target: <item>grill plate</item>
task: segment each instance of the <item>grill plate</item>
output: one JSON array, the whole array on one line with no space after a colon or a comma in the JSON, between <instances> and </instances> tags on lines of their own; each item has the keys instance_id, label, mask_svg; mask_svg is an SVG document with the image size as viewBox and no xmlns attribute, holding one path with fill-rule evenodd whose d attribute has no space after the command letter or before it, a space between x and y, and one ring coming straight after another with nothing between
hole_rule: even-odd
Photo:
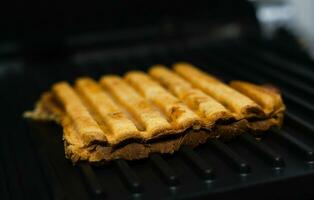
<instances>
[{"instance_id":1,"label":"grill plate","mask_svg":"<svg viewBox=\"0 0 314 200\"><path fill-rule=\"evenodd\" d=\"M8 70L0 78L2 94L1 100L5 114L0 119L5 122L0 137L0 186L1 198L49 199L140 198L150 199L171 198L183 198L207 196L214 197L243 197L247 198L284 197L314 197L314 157L313 94L313 84L314 64L308 60L301 62L281 51L272 49L268 46L260 46L254 43L228 41L219 45L202 45L202 47L192 47L185 44L168 47L153 48L137 52L124 50L117 54L106 56L101 53L73 54L73 60L47 64L43 63L44 67L30 68L23 62L13 60L2 64L4 68L9 65ZM230 142L212 141L193 150L186 146L173 155L152 155L149 159L127 162L120 159L104 166L91 166L85 163L74 166L64 157L61 129L55 124L31 122L21 119L22 112L27 109L31 109L41 92L48 90L52 83L61 80L73 80L79 76L86 75L98 78L105 73L115 73L122 74L130 69L146 70L151 64L161 63L168 65L177 61L188 61L224 80L241 79L263 84L271 83L277 86L283 93L284 100L287 105L286 119L282 130L270 130L260 142L246 134Z\"/></svg>"}]
</instances>

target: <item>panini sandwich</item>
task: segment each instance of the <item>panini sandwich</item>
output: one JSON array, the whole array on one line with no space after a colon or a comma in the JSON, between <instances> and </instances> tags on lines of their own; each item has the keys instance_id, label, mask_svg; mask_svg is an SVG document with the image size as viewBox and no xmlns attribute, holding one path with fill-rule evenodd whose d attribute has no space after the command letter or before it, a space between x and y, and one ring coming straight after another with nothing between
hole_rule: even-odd
<instances>
[{"instance_id":1,"label":"panini sandwich","mask_svg":"<svg viewBox=\"0 0 314 200\"><path fill-rule=\"evenodd\" d=\"M147 73L136 71L129 72L122 77L114 75L105 75L98 81L85 77L77 79L73 86L66 82L60 82L53 85L51 90L44 93L36 105L34 111L26 112L24 116L35 120L54 121L60 124L63 128L63 134L66 157L75 162L80 161L99 162L120 159L134 160L147 157L152 153L172 153L176 151L183 145L195 147L210 139L219 138L232 138L247 131L253 134L260 134L272 127L281 127L285 107L278 91L271 87L261 86L242 81L232 81L227 84L187 63L177 63L170 69L160 65L153 66Z\"/></svg>"}]
</instances>

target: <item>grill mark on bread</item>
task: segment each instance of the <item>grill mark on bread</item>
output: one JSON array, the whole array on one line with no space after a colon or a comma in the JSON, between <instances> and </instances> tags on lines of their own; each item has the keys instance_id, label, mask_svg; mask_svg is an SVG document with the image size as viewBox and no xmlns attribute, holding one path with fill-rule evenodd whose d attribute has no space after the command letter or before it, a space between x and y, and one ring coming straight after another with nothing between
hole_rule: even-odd
<instances>
[{"instance_id":1,"label":"grill mark on bread","mask_svg":"<svg viewBox=\"0 0 314 200\"><path fill-rule=\"evenodd\" d=\"M174 131L178 130L182 130L190 127L198 129L200 128L202 122L198 115L194 112L180 100L178 99L166 90L159 84L149 77L149 76L142 72L135 71L130 73L126 74L125 78L128 82L132 86L138 90L144 97L149 100L162 111L172 125L175 130Z\"/></svg>"},{"instance_id":2,"label":"grill mark on bread","mask_svg":"<svg viewBox=\"0 0 314 200\"><path fill-rule=\"evenodd\" d=\"M63 103L67 115L71 121L74 125L75 129L81 136L84 140L83 141L84 146L88 146L92 142L96 140L103 141L107 141L106 136L88 111L86 107L85 107L80 99L72 88L68 83L64 82L60 82L53 86L53 91L59 101Z\"/></svg>"},{"instance_id":3,"label":"grill mark on bread","mask_svg":"<svg viewBox=\"0 0 314 200\"><path fill-rule=\"evenodd\" d=\"M158 111L159 111L160 115L165 118L168 122L170 125L172 121L172 120L169 116L168 117L166 111L159 106L155 104L152 100L152 99L146 97L145 93L142 89L141 87L140 87L136 84L135 84L127 78L127 73L124 78L125 81L128 82L129 86L130 86L141 96L146 99L147 103L150 104L151 107ZM141 84L143 84L142 82Z\"/></svg>"},{"instance_id":4,"label":"grill mark on bread","mask_svg":"<svg viewBox=\"0 0 314 200\"><path fill-rule=\"evenodd\" d=\"M173 94L182 100L202 118L205 122L206 126L210 128L217 120L222 119L229 120L233 118L233 116L224 106L208 95L197 89L193 88L191 84L179 76L163 66L159 65L155 65L150 69L149 74L156 79L156 80Z\"/></svg>"},{"instance_id":5,"label":"grill mark on bread","mask_svg":"<svg viewBox=\"0 0 314 200\"><path fill-rule=\"evenodd\" d=\"M126 139L131 137L136 138L141 138L139 131L132 121L127 118L127 117L116 104L94 80L87 78L81 78L76 81L75 86L76 90L83 100L86 106L92 114L99 125L106 134L108 142L114 145Z\"/></svg>"},{"instance_id":6,"label":"grill mark on bread","mask_svg":"<svg viewBox=\"0 0 314 200\"><path fill-rule=\"evenodd\" d=\"M93 105L92 104L92 103L85 95L81 90L76 87L74 89L76 93L80 98L83 104L86 108L92 117L96 122L108 139L108 137L110 137L111 132L109 131L105 122L102 118L100 114L95 110Z\"/></svg>"},{"instance_id":7,"label":"grill mark on bread","mask_svg":"<svg viewBox=\"0 0 314 200\"><path fill-rule=\"evenodd\" d=\"M282 100L280 95L276 90L267 88L267 87L260 86L250 83L244 81L240 81L236 80L238 81L232 81L230 82L230 86L232 87L243 94L251 98L252 99L263 108L264 112L268 115L270 115L279 111L282 111L279 109L284 109L284 105L282 104Z\"/></svg>"},{"instance_id":8,"label":"grill mark on bread","mask_svg":"<svg viewBox=\"0 0 314 200\"><path fill-rule=\"evenodd\" d=\"M145 127L145 131L141 132L144 139L149 139L152 137L157 136L161 133L167 133L171 131L171 126L165 118L161 114L158 110L154 109L151 105L130 86L122 79L117 76L105 76L101 78L100 83L107 89L108 89L115 98L118 99L123 106Z\"/></svg>"},{"instance_id":9,"label":"grill mark on bread","mask_svg":"<svg viewBox=\"0 0 314 200\"><path fill-rule=\"evenodd\" d=\"M103 89L103 90L108 96L118 107L121 111L129 120L133 122L133 123L136 127L139 132L141 132L145 131L145 127L141 124L131 112L121 103L119 99L118 99L107 89L99 82L100 87Z\"/></svg>"},{"instance_id":10,"label":"grill mark on bread","mask_svg":"<svg viewBox=\"0 0 314 200\"><path fill-rule=\"evenodd\" d=\"M220 102L227 107L236 114L236 118L239 119L252 116L265 117L265 115L261 107L248 97L230 87L226 84L220 81L216 78L206 73L201 71L193 66L187 63L176 63L173 68L176 72L196 87L200 89Z\"/></svg>"}]
</instances>

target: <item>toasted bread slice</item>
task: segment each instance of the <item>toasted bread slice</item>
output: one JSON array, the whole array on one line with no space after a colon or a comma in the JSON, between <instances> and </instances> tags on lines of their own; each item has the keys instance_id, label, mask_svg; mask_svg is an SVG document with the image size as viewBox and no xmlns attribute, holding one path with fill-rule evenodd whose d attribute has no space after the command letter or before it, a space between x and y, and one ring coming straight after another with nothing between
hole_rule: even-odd
<instances>
[{"instance_id":1,"label":"toasted bread slice","mask_svg":"<svg viewBox=\"0 0 314 200\"><path fill-rule=\"evenodd\" d=\"M64 134L66 156L74 162L81 160L87 160L91 162L106 161L120 158L132 160L146 157L151 153L171 153L179 149L181 145L187 145L196 146L211 138L231 138L244 132L260 133L272 127L281 125L285 108L279 93L266 87L240 81L232 81L229 85L187 63L176 63L173 71L161 65L153 66L147 74L139 71L131 71L123 77L112 75L103 76L98 82L86 77L77 79L73 87L66 82L62 82L54 84L51 91L44 93L33 112L27 112L24 116L39 120L53 120L61 124Z\"/></svg>"}]
</instances>

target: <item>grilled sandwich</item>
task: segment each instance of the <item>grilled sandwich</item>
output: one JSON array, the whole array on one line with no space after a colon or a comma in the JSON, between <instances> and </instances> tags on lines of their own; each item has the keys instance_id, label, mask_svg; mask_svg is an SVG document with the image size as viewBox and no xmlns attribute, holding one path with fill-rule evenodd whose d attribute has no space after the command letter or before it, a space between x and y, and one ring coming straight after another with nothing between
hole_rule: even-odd
<instances>
[{"instance_id":1,"label":"grilled sandwich","mask_svg":"<svg viewBox=\"0 0 314 200\"><path fill-rule=\"evenodd\" d=\"M195 147L210 139L219 138L231 138L244 133L260 134L272 127L281 127L285 107L278 91L268 87L242 81L232 81L228 84L224 83L215 77L202 71L188 63L177 63L170 69L161 65L152 66L147 73L139 71L130 71L122 77L114 75L105 75L98 81L86 77L78 78L73 86L66 82L60 82L53 85L51 90L43 94L33 110L23 115L34 120L55 121L63 127L63 134L66 157L70 159L75 163L79 161L102 162L117 159L135 160L147 157L152 153L172 153L176 151L183 145Z\"/></svg>"}]
</instances>

